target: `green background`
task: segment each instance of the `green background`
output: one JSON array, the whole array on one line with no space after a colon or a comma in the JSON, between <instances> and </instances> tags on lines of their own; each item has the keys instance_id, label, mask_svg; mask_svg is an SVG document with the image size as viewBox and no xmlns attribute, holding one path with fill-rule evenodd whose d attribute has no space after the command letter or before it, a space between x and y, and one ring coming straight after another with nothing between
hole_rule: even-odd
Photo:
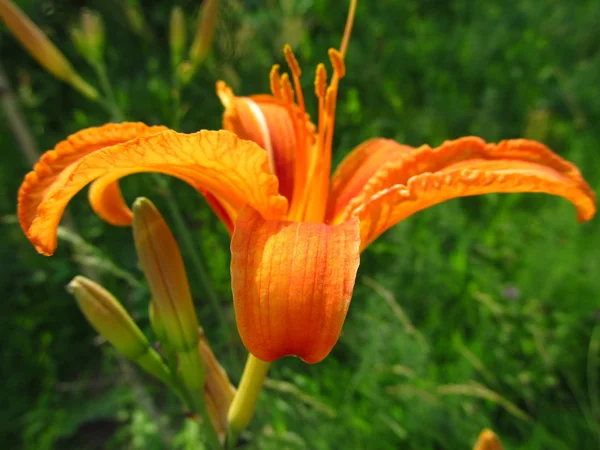
<instances>
[{"instance_id":1,"label":"green background","mask_svg":"<svg viewBox=\"0 0 600 450\"><path fill-rule=\"evenodd\" d=\"M290 357L275 363L243 448L288 449L469 449L482 427L493 427L509 449L591 449L600 446L599 350L600 346L600 231L596 221L578 225L572 205L554 196L498 195L454 200L415 215L388 232L363 254L352 304L338 345L324 362L312 367ZM431 0L362 1L359 6L347 58L347 76L341 83L334 142L336 161L365 139L381 135L410 145L435 144L465 135L477 135L491 142L516 137L538 139L578 165L594 190L600 188L600 3L596 0L445 1ZM176 400L138 370L124 362L90 328L64 288L73 276L90 269L117 295L150 337L147 313L149 293L138 268L130 229L111 227L93 215L83 193L68 206L80 236L95 249L82 262L66 239L51 259L38 255L23 235L16 220L16 192L30 165L13 137L4 109L0 123L0 340L1 344L0 441L6 449L200 449L198 431L184 416ZM335 0L223 1L212 54L182 95L183 119L178 130L219 129L222 109L213 89L216 79L224 79L241 95L267 92L270 65L284 62L281 50L286 42L292 45L304 70L305 95L314 118L313 75L317 63L326 61L328 47L339 47L348 3ZM146 27L137 33L124 11L123 1L17 1L65 53L83 77L98 87L94 74L70 40L69 31L84 5L102 13L107 29L106 67L119 103L128 118L154 124L173 125L173 103L167 27L173 2L141 2ZM171 179L169 186L195 242L184 251L200 321L233 381L238 382L245 355L236 330L230 301L228 235L193 188ZM104 110L43 71L2 26L0 30L0 59L40 150L49 149L72 132L111 120ZM154 200L171 224L166 191L145 174L123 181L128 201L141 194ZM227 324L219 324L191 263L190 252L198 254L207 267ZM182 1L191 34L194 30L199 2Z\"/></svg>"}]
</instances>

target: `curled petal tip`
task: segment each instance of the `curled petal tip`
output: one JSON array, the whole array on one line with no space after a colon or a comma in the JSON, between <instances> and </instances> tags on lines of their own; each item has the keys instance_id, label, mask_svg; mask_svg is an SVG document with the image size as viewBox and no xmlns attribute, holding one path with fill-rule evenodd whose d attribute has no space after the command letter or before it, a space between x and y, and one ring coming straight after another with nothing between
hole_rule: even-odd
<instances>
[{"instance_id":1,"label":"curled petal tip","mask_svg":"<svg viewBox=\"0 0 600 450\"><path fill-rule=\"evenodd\" d=\"M522 139L503 141L498 144L487 144L479 138L468 137L449 141L434 149L427 146L411 150L395 159L382 164L364 185L361 192L349 201L342 214L338 216L342 219L355 215L360 216L363 249L378 236L391 226L416 212L450 199L489 193L547 193L565 198L575 205L579 222L590 220L596 212L596 196L575 165L561 158L542 144Z\"/></svg>"},{"instance_id":2,"label":"curled petal tip","mask_svg":"<svg viewBox=\"0 0 600 450\"><path fill-rule=\"evenodd\" d=\"M226 131L202 131L192 134L182 134L166 130L111 144L104 135L95 146L84 139L96 136L99 130L94 129L78 133L59 145L55 151L47 152L22 184L19 194L19 217L22 229L41 254L52 254L57 245L56 233L63 212L71 198L90 182L99 179L94 187L91 197L95 211L109 216L111 223L129 224L129 210L117 192L117 180L127 175L144 172L157 172L175 176L185 181L201 192L211 194L213 205L217 201L219 213L232 222L243 205L249 204L268 218L279 218L284 216L287 210L287 200L278 193L278 182L276 177L270 173L267 156L263 150L253 142L245 141ZM75 136L84 143L83 147L73 146L71 142Z\"/></svg>"}]
</instances>

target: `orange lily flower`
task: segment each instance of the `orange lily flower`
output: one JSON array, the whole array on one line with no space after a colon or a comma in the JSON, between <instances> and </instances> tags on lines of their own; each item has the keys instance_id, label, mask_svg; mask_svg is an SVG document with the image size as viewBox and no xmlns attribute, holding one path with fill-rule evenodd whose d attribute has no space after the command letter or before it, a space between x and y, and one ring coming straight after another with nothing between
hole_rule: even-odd
<instances>
[{"instance_id":1,"label":"orange lily flower","mask_svg":"<svg viewBox=\"0 0 600 450\"><path fill-rule=\"evenodd\" d=\"M350 303L361 251L391 226L421 210L449 199L495 192L542 192L563 197L575 204L579 221L589 221L595 213L595 195L576 167L537 142L520 139L491 144L476 137L464 137L433 148L426 145L414 148L383 138L370 139L354 149L330 177L336 101L339 83L344 75L345 40L341 50L329 50L333 74L328 82L324 64L317 65L315 87L319 105L317 124L313 125L306 112L300 82L301 70L289 46L283 49L292 75L279 75L279 67L274 65L270 76L272 95L238 97L221 81L216 90L225 107L223 130L183 134L163 128L130 123L107 125L78 132L45 154L25 180L19 192L19 218L23 230L39 252L50 256L57 246L56 232L62 213L72 197L91 181L90 200L93 209L103 218L116 225L130 225L132 216L118 188L118 178L138 172L159 172L180 178L200 191L231 233L231 270L234 305L239 332L246 347L258 359L269 362L293 354L312 364L325 358L338 339Z\"/></svg>"}]
</instances>

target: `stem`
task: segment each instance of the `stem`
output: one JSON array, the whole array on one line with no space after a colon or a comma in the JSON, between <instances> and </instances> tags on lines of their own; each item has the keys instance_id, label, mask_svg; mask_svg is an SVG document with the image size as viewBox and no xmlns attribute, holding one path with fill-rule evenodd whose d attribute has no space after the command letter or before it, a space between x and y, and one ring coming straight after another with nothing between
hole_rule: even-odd
<instances>
[{"instance_id":1,"label":"stem","mask_svg":"<svg viewBox=\"0 0 600 450\"><path fill-rule=\"evenodd\" d=\"M265 362L249 354L240 382L237 392L230 407L228 414L228 421L229 425L228 434L229 445L233 445L238 436L248 425L253 417L260 392L270 366L270 363Z\"/></svg>"},{"instance_id":2,"label":"stem","mask_svg":"<svg viewBox=\"0 0 600 450\"><path fill-rule=\"evenodd\" d=\"M180 379L186 391L188 400L188 405L192 411L202 419L202 424L205 431L207 441L210 447L214 449L221 449L222 447L217 433L214 427L207 410L204 399L205 380L204 367L204 363L198 350L198 346L196 345L190 350L178 352L178 356L180 368Z\"/></svg>"},{"instance_id":3,"label":"stem","mask_svg":"<svg viewBox=\"0 0 600 450\"><path fill-rule=\"evenodd\" d=\"M106 96L106 104L114 120L119 121L123 121L125 120L123 112L119 106L115 95L108 77L105 66L103 62L99 62L92 65L93 69L94 69L99 81L102 88Z\"/></svg>"},{"instance_id":4,"label":"stem","mask_svg":"<svg viewBox=\"0 0 600 450\"><path fill-rule=\"evenodd\" d=\"M178 67L174 66L172 75L173 81L173 113L172 128L176 130L180 127L181 118L181 114L180 110L181 106L181 82L177 72L177 68Z\"/></svg>"}]
</instances>

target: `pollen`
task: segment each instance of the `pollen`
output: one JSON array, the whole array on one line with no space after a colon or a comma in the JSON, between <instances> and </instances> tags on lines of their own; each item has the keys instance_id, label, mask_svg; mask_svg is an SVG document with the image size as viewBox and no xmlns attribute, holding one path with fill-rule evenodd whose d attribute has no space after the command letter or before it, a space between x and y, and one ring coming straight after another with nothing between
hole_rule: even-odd
<instances>
[{"instance_id":1,"label":"pollen","mask_svg":"<svg viewBox=\"0 0 600 450\"><path fill-rule=\"evenodd\" d=\"M269 77L270 79L270 85L271 91L274 97L278 98L282 98L281 87L281 82L279 72L280 67L278 64L274 64L271 69Z\"/></svg>"},{"instance_id":2,"label":"pollen","mask_svg":"<svg viewBox=\"0 0 600 450\"><path fill-rule=\"evenodd\" d=\"M345 66L342 54L338 50L331 48L328 52L331 63L333 67L334 73L337 74L338 78L341 79L345 76Z\"/></svg>"}]
</instances>

